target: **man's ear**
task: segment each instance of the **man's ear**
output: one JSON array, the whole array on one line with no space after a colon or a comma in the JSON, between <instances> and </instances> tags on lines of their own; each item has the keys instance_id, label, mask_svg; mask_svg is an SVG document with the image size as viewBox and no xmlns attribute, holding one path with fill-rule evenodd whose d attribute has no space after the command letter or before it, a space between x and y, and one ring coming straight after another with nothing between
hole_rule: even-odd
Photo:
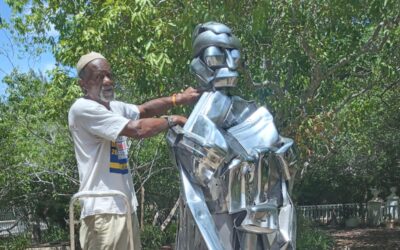
<instances>
[{"instance_id":1,"label":"man's ear","mask_svg":"<svg viewBox=\"0 0 400 250\"><path fill-rule=\"evenodd\" d=\"M79 78L78 81L79 86L80 86L83 93L86 94L87 88L86 90L85 81L81 78Z\"/></svg>"}]
</instances>

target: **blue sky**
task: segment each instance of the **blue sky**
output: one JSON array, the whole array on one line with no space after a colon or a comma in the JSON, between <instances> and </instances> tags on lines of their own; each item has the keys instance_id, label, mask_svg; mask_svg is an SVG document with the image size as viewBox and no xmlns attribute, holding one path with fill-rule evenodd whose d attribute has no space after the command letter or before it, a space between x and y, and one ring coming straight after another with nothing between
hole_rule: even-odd
<instances>
[{"instance_id":1,"label":"blue sky","mask_svg":"<svg viewBox=\"0 0 400 250\"><path fill-rule=\"evenodd\" d=\"M44 73L48 70L52 69L55 65L55 60L51 52L49 51L46 52L37 57L33 57L26 53L19 52L18 45L13 41L10 33L4 29L0 29L0 97L5 97L6 86L2 80L6 74L10 73L15 66L20 72L27 72L31 68L36 71L40 71ZM7 22L10 20L11 14L11 10L4 0L0 0L0 17ZM54 35L53 31L49 31L50 35Z\"/></svg>"}]
</instances>

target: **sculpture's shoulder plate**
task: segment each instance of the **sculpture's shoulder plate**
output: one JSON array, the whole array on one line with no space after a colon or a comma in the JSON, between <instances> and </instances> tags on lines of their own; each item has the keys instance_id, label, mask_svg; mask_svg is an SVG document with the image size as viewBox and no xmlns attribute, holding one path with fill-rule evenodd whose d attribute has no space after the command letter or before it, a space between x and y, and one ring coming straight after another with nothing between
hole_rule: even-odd
<instances>
[{"instance_id":1,"label":"sculpture's shoulder plate","mask_svg":"<svg viewBox=\"0 0 400 250\"><path fill-rule=\"evenodd\" d=\"M237 96L232 96L231 99L231 104L228 112L226 115L222 125L220 126L226 129L230 128L232 127L240 123L241 123L257 110L257 107L254 101L247 101Z\"/></svg>"},{"instance_id":2,"label":"sculpture's shoulder plate","mask_svg":"<svg viewBox=\"0 0 400 250\"><path fill-rule=\"evenodd\" d=\"M201 131L196 131L195 127L197 120L199 116L204 116L211 120L214 124L218 125L222 123L230 110L232 103L231 98L218 91L214 92L207 92L203 93L201 97L195 106L186 123L184 127L185 131L196 133L201 133Z\"/></svg>"},{"instance_id":3,"label":"sculpture's shoulder plate","mask_svg":"<svg viewBox=\"0 0 400 250\"><path fill-rule=\"evenodd\" d=\"M273 118L269 111L264 107L259 107L256 111L252 113L248 116L240 123L228 129L228 133L229 133L238 141L248 154L249 159L257 159L259 154L263 152L269 151L279 139L279 135L274 123Z\"/></svg>"}]
</instances>

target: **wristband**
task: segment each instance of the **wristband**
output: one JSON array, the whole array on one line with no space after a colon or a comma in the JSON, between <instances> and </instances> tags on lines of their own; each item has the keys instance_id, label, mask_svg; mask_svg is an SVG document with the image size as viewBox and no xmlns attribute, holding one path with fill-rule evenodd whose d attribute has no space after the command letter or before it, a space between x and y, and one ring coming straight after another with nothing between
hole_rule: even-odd
<instances>
[{"instance_id":1,"label":"wristband","mask_svg":"<svg viewBox=\"0 0 400 250\"><path fill-rule=\"evenodd\" d=\"M169 128L172 128L174 126L178 124L173 121L171 116L162 116L162 118L166 119L167 123Z\"/></svg>"},{"instance_id":2,"label":"wristband","mask_svg":"<svg viewBox=\"0 0 400 250\"><path fill-rule=\"evenodd\" d=\"M172 96L172 103L175 108L177 106L176 99L177 94L174 93Z\"/></svg>"}]
</instances>

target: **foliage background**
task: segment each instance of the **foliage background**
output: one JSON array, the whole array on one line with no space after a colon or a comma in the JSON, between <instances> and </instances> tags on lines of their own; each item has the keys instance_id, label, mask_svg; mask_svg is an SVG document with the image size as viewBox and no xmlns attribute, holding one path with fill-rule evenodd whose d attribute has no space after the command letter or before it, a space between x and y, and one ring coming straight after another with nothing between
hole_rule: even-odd
<instances>
[{"instance_id":1,"label":"foliage background","mask_svg":"<svg viewBox=\"0 0 400 250\"><path fill-rule=\"evenodd\" d=\"M77 0L71 1L49 0L6 0L14 12L13 20L0 26L13 32L15 44L30 53L36 53L49 48L57 59L57 66L52 72L11 72L4 80L8 86L8 98L0 102L0 139L3 146L0 150L0 206L7 209L23 208L24 218L33 226L39 218L44 219L51 225L65 227L68 200L78 190L78 178L72 143L67 126L67 115L70 105L80 94L75 75L68 67L73 67L82 54L91 51L99 51L108 58L117 77L118 99L133 103L141 103L152 98L171 94L196 83L188 68L191 57L191 33L196 24L212 20L226 23L241 40L244 62L237 94L266 106L274 115L276 124L282 135L296 139L299 162L293 172L295 179L293 193L296 204L364 202L370 198L369 188L376 187L386 196L390 186L399 186L400 166L399 147L400 73L400 2L393 0L346 1L342 0L324 1L266 1L198 0L194 1L114 0ZM179 195L178 174L170 162L163 135L144 141L132 141L130 165L136 173L134 178L139 197L144 193L144 203L139 212L146 226L157 228L167 216ZM189 114L191 107L173 109L172 113ZM59 36L49 36L47 31L52 28L58 31ZM151 234L159 229L145 229Z\"/></svg>"}]
</instances>

